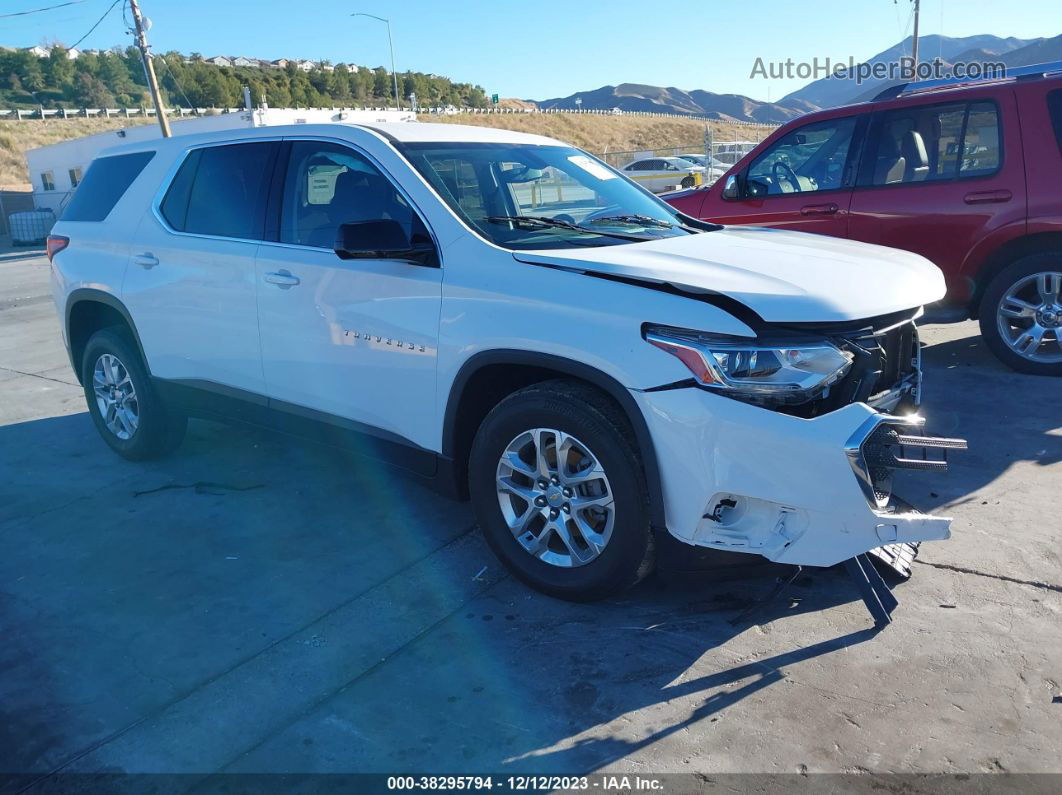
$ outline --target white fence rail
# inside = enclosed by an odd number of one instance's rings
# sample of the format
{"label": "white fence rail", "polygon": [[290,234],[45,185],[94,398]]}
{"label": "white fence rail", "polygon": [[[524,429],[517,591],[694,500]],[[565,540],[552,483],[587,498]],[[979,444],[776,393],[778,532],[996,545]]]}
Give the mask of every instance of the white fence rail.
{"label": "white fence rail", "polygon": [[[722,121],[729,124],[752,127],[778,127],[777,123],[720,120],[706,115],[681,114],[641,111],[623,111],[619,113],[609,110],[573,109],[501,108],[459,108],[450,107],[422,107],[417,109],[417,113],[429,115],[452,115],[463,113],[478,115],[549,114],[569,114],[668,118],[707,121]],[[154,108],[140,107],[136,108],[70,108],[0,109],[0,120],[25,121],[56,119],[101,118],[153,118],[156,114]],[[188,108],[178,107],[165,110],[168,115],[178,118],[246,112],[245,108]],[[364,106],[360,107],[338,107],[305,109],[338,111],[351,110],[367,110],[372,111],[397,110],[393,108]]]}

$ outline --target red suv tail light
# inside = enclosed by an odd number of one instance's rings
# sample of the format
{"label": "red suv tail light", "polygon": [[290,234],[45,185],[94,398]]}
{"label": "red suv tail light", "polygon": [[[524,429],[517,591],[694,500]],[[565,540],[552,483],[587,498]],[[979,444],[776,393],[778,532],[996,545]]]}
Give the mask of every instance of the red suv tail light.
{"label": "red suv tail light", "polygon": [[56,235],[49,235],[47,239],[46,250],[49,262],[53,261],[55,255],[67,247],[70,241],[68,237]]}

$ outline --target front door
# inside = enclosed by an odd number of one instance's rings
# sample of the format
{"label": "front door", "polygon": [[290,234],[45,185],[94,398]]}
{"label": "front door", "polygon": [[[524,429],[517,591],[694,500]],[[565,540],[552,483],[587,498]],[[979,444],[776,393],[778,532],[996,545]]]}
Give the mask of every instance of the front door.
{"label": "front door", "polygon": [[394,435],[427,449],[432,444],[438,331],[441,302],[442,269],[401,260],[381,259],[341,260],[332,249],[340,223],[385,219],[399,221],[412,235],[428,233],[420,217],[388,177],[359,152],[338,143],[296,139],[285,146],[286,174],[280,200],[278,241],[261,244],[256,263],[263,366],[268,394],[276,406],[294,414],[304,409],[349,421],[372,435]]}
{"label": "front door", "polygon": [[700,210],[703,218],[728,224],[755,224],[843,237],[848,235],[848,216],[855,155],[853,142],[858,140],[859,117],[852,116],[810,123],[795,129],[772,144],[753,160],[743,175],[741,197],[734,199],[722,199],[720,190],[713,190]]}
{"label": "front door", "polygon": [[158,213],[147,211],[137,231],[122,296],[133,317],[153,375],[165,379],[200,382],[202,386],[221,385],[260,394],[263,390],[256,296],[255,257],[261,235],[268,176],[278,142],[257,142],[194,148],[185,158],[159,206]]}

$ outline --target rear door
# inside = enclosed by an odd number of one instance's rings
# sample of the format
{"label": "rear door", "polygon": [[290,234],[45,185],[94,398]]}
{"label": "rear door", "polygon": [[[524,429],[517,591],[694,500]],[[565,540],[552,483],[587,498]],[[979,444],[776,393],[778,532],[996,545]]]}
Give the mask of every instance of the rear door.
{"label": "rear door", "polygon": [[848,235],[848,216],[859,146],[865,123],[865,116],[848,116],[809,123],[796,128],[776,141],[756,157],[743,172],[740,182],[743,189],[739,199],[722,200],[716,192],[716,201],[705,201],[702,212],[708,219],[731,224],[751,224],[784,228],[842,237]]}
{"label": "rear door", "polygon": [[133,317],[153,375],[165,379],[200,382],[199,386],[220,385],[260,394],[264,390],[257,318],[255,256],[262,233],[268,178],[278,142],[258,141],[194,148],[186,154],[164,194],[139,225],[125,279],[123,298]]}
{"label": "rear door", "polygon": [[988,94],[944,102],[908,104],[875,114],[851,207],[848,235],[853,239],[905,249],[925,256],[943,269],[952,298],[967,298],[968,288],[961,275],[963,263],[977,242],[1000,227],[1026,218],[1025,177],[1017,113],[1012,92],[998,90]]}

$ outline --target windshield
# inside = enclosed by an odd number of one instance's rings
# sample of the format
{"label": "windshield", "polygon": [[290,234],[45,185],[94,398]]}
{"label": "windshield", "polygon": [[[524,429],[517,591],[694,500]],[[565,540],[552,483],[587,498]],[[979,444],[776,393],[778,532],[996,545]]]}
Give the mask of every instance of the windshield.
{"label": "windshield", "polygon": [[560,146],[471,143],[412,143],[401,145],[402,152],[447,203],[470,226],[491,242],[510,249],[544,249],[625,244],[705,231],[716,227],[689,219],[582,150]]}

